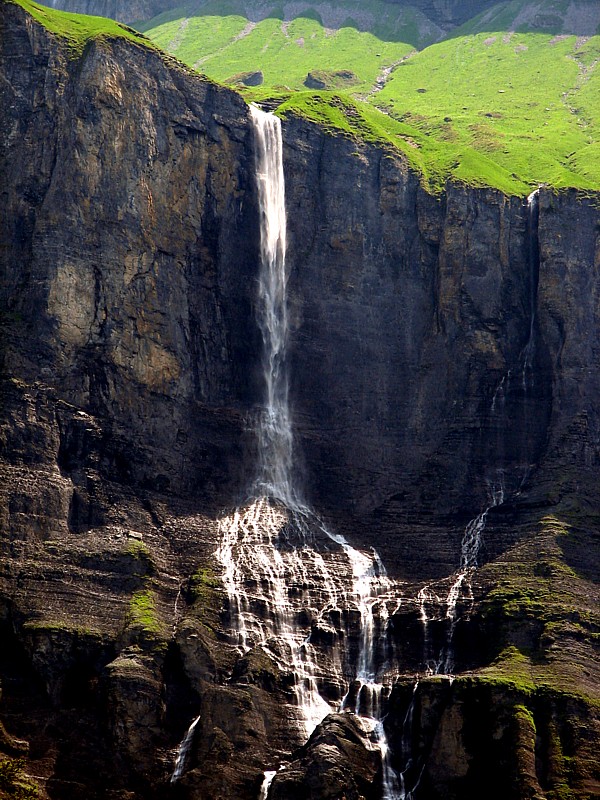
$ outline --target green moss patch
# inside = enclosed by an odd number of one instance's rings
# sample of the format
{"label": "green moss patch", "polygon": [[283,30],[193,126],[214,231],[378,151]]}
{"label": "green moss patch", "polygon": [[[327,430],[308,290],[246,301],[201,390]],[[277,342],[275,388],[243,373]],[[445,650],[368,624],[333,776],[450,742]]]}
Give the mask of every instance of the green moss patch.
{"label": "green moss patch", "polygon": [[129,610],[130,620],[133,625],[141,627],[145,632],[159,634],[163,631],[163,626],[157,615],[155,599],[151,590],[143,590],[135,593],[131,598]]}
{"label": "green moss patch", "polygon": [[0,761],[0,797],[4,800],[32,800],[39,797],[39,790],[25,773],[25,763],[23,759],[4,759]]}
{"label": "green moss patch", "polygon": [[166,650],[167,644],[168,632],[165,624],[158,612],[155,593],[148,588],[134,593],[130,600],[126,624],[126,636],[133,643],[150,650],[162,652]]}
{"label": "green moss patch", "polygon": [[491,583],[477,611],[489,641],[495,641],[498,647],[495,660],[478,673],[492,679],[511,681],[523,688],[545,685],[558,692],[564,691],[585,697],[591,702],[599,702],[597,678],[597,649],[600,638],[600,615],[598,610],[596,585],[580,575],[565,559],[562,545],[572,536],[573,525],[562,518],[547,515],[529,530],[525,538],[500,558],[480,569],[480,577]]}

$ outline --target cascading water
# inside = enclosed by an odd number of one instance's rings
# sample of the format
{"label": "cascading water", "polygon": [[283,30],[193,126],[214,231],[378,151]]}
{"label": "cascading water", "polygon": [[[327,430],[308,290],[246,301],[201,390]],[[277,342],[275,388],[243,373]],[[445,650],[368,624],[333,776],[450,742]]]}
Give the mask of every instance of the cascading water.
{"label": "cascading water", "polygon": [[[331,532],[304,500],[294,480],[293,433],[286,354],[288,339],[285,194],[280,123],[276,117],[251,106],[251,117],[255,134],[255,159],[260,217],[260,254],[258,320],[263,342],[264,404],[256,423],[258,450],[257,475],[246,504],[219,520],[220,539],[216,554],[228,600],[230,642],[243,654],[257,648],[270,657],[282,673],[292,676],[297,740],[305,740],[326,715],[335,710],[351,711],[360,717],[382,755],[382,800],[411,800],[419,784],[424,762],[412,759],[411,747],[417,680],[403,726],[399,772],[394,771],[384,727],[385,709],[394,665],[388,662],[388,620],[398,611],[397,584],[393,584],[376,552],[364,553],[353,548],[343,536]],[[467,526],[462,540],[460,565],[453,577],[445,599],[426,585],[416,597],[424,630],[426,671],[430,674],[450,673],[453,667],[452,640],[457,620],[457,604],[475,569],[488,511],[505,500],[502,485],[490,489],[490,505]],[[448,632],[446,644],[434,659],[428,636],[429,609],[445,607]],[[193,721],[181,745],[172,779],[176,782],[183,774],[199,717]],[[259,800],[267,800],[276,771],[265,770]],[[326,681],[327,701],[319,692]]]}
{"label": "cascading water", "polygon": [[466,586],[470,597],[472,598],[471,582],[473,574],[478,565],[478,557],[482,542],[482,537],[490,510],[502,504],[505,498],[504,488],[501,472],[499,483],[489,486],[489,503],[485,510],[467,524],[461,544],[461,563],[455,579],[449,590],[446,600],[446,617],[449,622],[449,626],[444,656],[441,669],[437,671],[446,674],[451,674],[454,668],[453,653],[453,638],[458,619],[457,612],[457,603],[464,586]]}
{"label": "cascading water", "polygon": [[255,161],[260,217],[261,268],[259,272],[259,306],[258,321],[263,340],[263,373],[265,392],[265,404],[257,426],[259,462],[259,471],[253,495],[274,498],[290,508],[294,508],[299,504],[292,487],[293,439],[289,400],[288,376],[286,358],[288,332],[286,240],[285,183],[284,179],[281,128],[280,119],[251,105],[250,112],[255,134]]}
{"label": "cascading water", "polygon": [[193,741],[195,729],[201,718],[199,715],[193,721],[189,727],[183,740],[179,748],[177,756],[174,770],[171,777],[171,783],[177,782],[183,773],[185,766],[187,757]]}
{"label": "cascading water", "polygon": [[[280,121],[275,116],[251,106],[255,138],[256,169],[261,228],[258,322],[263,340],[264,405],[256,427],[258,446],[258,474],[252,488],[252,500],[220,521],[221,538],[217,552],[229,601],[230,639],[243,653],[259,646],[281,669],[294,677],[298,731],[304,740],[336,705],[323,699],[318,691],[326,660],[329,685],[337,683],[342,708],[355,710],[365,721],[383,751],[385,800],[394,800],[398,795],[392,791],[392,774],[381,716],[383,689],[378,672],[389,609],[393,605],[390,584],[378,554],[358,552],[341,536],[331,532],[303,500],[293,478],[293,433],[290,409],[286,355],[288,335],[285,198]],[[351,613],[359,614],[358,649],[353,662],[342,643],[349,638],[349,631],[340,629],[341,621]],[[334,643],[326,654],[310,641],[314,628],[329,631]],[[267,797],[274,773],[267,770],[260,797]],[[352,685],[357,693],[351,706],[348,688]]]}
{"label": "cascading water", "polygon": [[269,788],[276,774],[276,771],[265,771],[264,775],[264,779],[260,789],[259,800],[267,800]]}

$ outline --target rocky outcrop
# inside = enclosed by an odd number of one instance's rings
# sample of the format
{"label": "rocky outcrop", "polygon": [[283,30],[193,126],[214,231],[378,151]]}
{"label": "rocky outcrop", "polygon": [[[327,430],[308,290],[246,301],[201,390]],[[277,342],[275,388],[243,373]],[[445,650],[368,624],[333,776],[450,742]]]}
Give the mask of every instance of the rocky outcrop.
{"label": "rocky outcrop", "polygon": [[[429,798],[476,798],[483,782],[490,798],[532,798],[557,796],[562,790],[587,795],[597,785],[598,773],[588,739],[597,739],[598,717],[583,698],[573,698],[543,690],[531,692],[531,687],[514,684],[510,687],[500,681],[466,678],[453,681],[438,678],[424,681],[416,689],[410,684],[398,684],[390,703],[396,708],[394,729],[387,733],[399,756],[396,768],[403,771],[408,791],[418,790],[418,796]],[[570,763],[578,764],[569,776]],[[397,724],[409,718],[410,725]]]}
{"label": "rocky outcrop", "polygon": [[[300,750],[292,676],[258,647],[241,656],[227,635],[228,606],[215,557],[222,508],[235,504],[249,484],[256,461],[250,423],[260,398],[259,335],[254,318],[258,241],[252,139],[243,100],[149,49],[120,40],[93,39],[79,56],[13,4],[4,4],[0,58],[0,167],[5,183],[0,220],[1,481],[0,647],[0,751],[12,758],[24,754],[46,797],[256,799],[266,770],[287,763],[273,782],[270,797],[369,796],[381,779],[379,756],[350,713],[329,718]],[[453,642],[456,671],[476,673],[463,679],[422,681],[410,737],[404,728],[415,682],[402,679],[391,695],[386,725],[394,766],[404,771],[411,752],[423,767],[422,798],[482,796],[489,766],[506,797],[589,796],[598,791],[590,742],[596,743],[598,597],[596,470],[599,456],[597,311],[598,209],[594,198],[541,189],[538,220],[523,199],[452,184],[439,198],[428,195],[397,153],[335,135],[297,117],[284,122],[289,235],[292,404],[306,497],[358,547],[377,546],[391,575],[400,578],[378,660],[404,676],[424,669],[424,653],[447,646],[450,623],[445,604],[466,524],[490,505],[490,491],[504,491],[502,504],[490,509],[472,595],[462,593]],[[318,621],[306,607],[301,623],[331,661],[334,641],[346,635],[348,653],[358,650],[359,611]],[[171,784],[179,744],[194,719],[184,772]],[[341,688],[326,674],[319,677],[333,703]],[[426,584],[428,606],[417,599]]]}
{"label": "rocky outcrop", "polygon": [[336,799],[356,800],[381,797],[381,758],[379,750],[371,741],[357,718],[349,714],[331,714],[318,726],[306,744],[295,753],[291,763],[282,767],[274,777],[268,796],[273,800],[332,800]]}

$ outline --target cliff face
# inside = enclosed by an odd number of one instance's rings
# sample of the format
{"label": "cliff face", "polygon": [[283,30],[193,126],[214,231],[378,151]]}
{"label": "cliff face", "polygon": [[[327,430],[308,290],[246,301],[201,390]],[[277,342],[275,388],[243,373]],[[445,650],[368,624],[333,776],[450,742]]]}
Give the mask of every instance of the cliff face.
{"label": "cliff face", "polygon": [[[546,338],[536,311],[539,263],[530,250],[537,244],[538,222],[524,201],[492,191],[451,187],[440,199],[428,196],[398,158],[382,151],[358,152],[353,144],[319,133],[300,121],[285,126],[289,149],[288,207],[290,211],[293,313],[295,324],[293,375],[295,379],[297,426],[310,469],[311,491],[331,514],[364,518],[366,535],[384,549],[399,524],[432,522],[432,531],[419,533],[426,555],[416,566],[410,554],[399,570],[448,570],[447,528],[454,523],[462,528],[474,511],[490,505],[491,492],[501,488],[507,496],[523,489],[541,459],[547,443],[554,388]],[[542,217],[554,206],[550,195],[543,194]],[[433,529],[441,519],[446,529],[442,542]],[[397,541],[391,543],[393,563],[398,561]],[[409,529],[402,536],[410,542]]]}
{"label": "cliff face", "polygon": [[[172,791],[183,798],[257,798],[263,774],[295,747],[290,680],[259,648],[241,658],[225,637],[227,605],[214,555],[221,508],[234,505],[253,477],[255,444],[249,429],[261,393],[259,336],[254,315],[258,230],[252,138],[244,101],[152,52],[119,40],[96,40],[77,58],[15,5],[3,4],[0,62],[2,208],[0,305],[2,482],[1,658],[0,752],[27,756],[48,797],[166,797],[176,749],[190,721],[200,714],[186,772]],[[410,735],[403,729],[414,688],[402,680],[392,695],[387,728],[398,770],[412,752],[424,771],[423,798],[481,796],[494,763],[503,797],[558,796],[561,785],[582,799],[598,791],[592,753],[597,737],[590,697],[597,695],[597,470],[599,445],[597,320],[600,211],[596,199],[541,189],[538,209],[493,191],[451,186],[439,199],[426,194],[398,155],[338,137],[294,117],[283,124],[289,234],[292,403],[302,477],[308,499],[359,547],[377,546],[390,573],[402,579],[390,642],[403,674],[422,669],[425,649],[443,645],[449,625],[434,582],[456,570],[465,525],[502,495],[503,503],[488,512],[482,567],[455,633],[457,669],[476,671],[475,678],[422,680]],[[323,793],[381,785],[381,766],[353,722],[329,718],[273,784],[273,797],[323,797]],[[416,591],[430,587],[430,626],[425,631]],[[319,770],[331,749],[341,769]]]}
{"label": "cliff face", "polygon": [[[238,97],[200,80],[192,80],[178,67],[167,68],[157,54],[116,41],[91,43],[80,60],[73,60],[17,8],[7,4],[3,35],[3,65],[7,79],[3,86],[3,173],[14,190],[6,200],[3,230],[5,277],[2,286],[4,372],[31,383],[48,379],[63,398],[107,420],[108,460],[124,464],[124,480],[175,491],[223,489],[229,495],[238,470],[208,453],[210,435],[192,433],[196,424],[210,426],[214,416],[218,438],[228,429],[236,448],[244,409],[252,392],[251,355],[256,339],[251,314],[256,224],[252,195],[244,202],[253,179],[245,107]],[[65,425],[59,459],[66,472],[79,434]],[[140,449],[138,453],[119,454],[119,441],[126,438]],[[43,141],[43,147],[24,160],[24,153],[34,141]]]}

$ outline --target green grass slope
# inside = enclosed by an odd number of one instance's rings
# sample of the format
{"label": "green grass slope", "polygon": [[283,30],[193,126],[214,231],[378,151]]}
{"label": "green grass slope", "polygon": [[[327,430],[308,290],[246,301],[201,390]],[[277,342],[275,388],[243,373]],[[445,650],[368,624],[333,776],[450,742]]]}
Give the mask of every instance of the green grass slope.
{"label": "green grass slope", "polygon": [[419,45],[437,39],[442,32],[413,8],[398,8],[377,0],[362,5],[354,0],[342,0],[331,6],[308,7],[292,18],[283,19],[283,10],[275,6],[246,6],[234,0],[225,4],[209,1],[200,5],[184,6],[140,26],[155,43],[216,80],[224,81],[241,72],[262,70],[266,86],[303,90],[309,72],[351,70],[359,78],[352,91],[358,95],[371,91],[383,69],[390,68]]}
{"label": "green grass slope", "polygon": [[534,33],[505,33],[501,31],[461,36],[437,44],[417,54],[398,68],[374,102],[394,116],[417,127],[425,133],[461,147],[468,145],[527,182],[544,182],[560,187],[598,188],[600,180],[600,154],[596,145],[600,140],[600,71],[595,67],[600,59],[600,37],[596,36],[584,41],[575,36],[560,37]]}
{"label": "green grass slope", "polygon": [[[226,83],[243,73],[260,70],[265,81],[254,97],[285,91],[286,105],[282,112],[314,116],[315,107],[347,133],[365,126],[340,120],[338,101],[325,113],[331,94],[324,91],[321,102],[307,99],[305,81],[309,72],[323,78],[327,89],[339,88],[335,74],[347,69],[354,76],[345,91],[364,103],[359,116],[401,147],[434,188],[450,177],[476,185],[491,185],[519,195],[538,183],[591,190],[600,190],[600,5],[596,0],[513,0],[502,2],[452,32],[446,32],[414,8],[372,0],[314,3],[287,17],[282,6],[260,3],[255,0],[208,0],[186,4],[140,26],[155,43],[212,78]],[[388,118],[368,112],[368,105],[378,107]]]}
{"label": "green grass slope", "polygon": [[88,41],[98,37],[115,38],[124,38],[146,47],[155,47],[150,40],[136,31],[111,19],[58,11],[29,0],[0,0],[0,6],[11,4],[20,6],[49,31],[65,40],[70,51],[75,56],[82,52]]}

